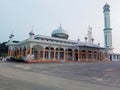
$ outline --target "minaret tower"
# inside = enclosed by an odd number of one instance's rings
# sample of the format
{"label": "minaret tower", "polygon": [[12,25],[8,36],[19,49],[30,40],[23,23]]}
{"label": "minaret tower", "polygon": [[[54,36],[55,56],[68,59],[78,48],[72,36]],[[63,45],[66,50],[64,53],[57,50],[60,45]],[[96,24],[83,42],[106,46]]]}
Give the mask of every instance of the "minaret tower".
{"label": "minaret tower", "polygon": [[10,38],[9,42],[12,43],[13,43],[13,39],[14,35],[13,32],[11,35],[10,33],[9,40]]}
{"label": "minaret tower", "polygon": [[112,29],[110,23],[110,6],[106,3],[103,8],[104,18],[104,43],[106,48],[112,49]]}
{"label": "minaret tower", "polygon": [[35,35],[33,32],[33,27],[32,25],[31,32],[29,34],[29,39],[34,39],[34,35]]}
{"label": "minaret tower", "polygon": [[86,37],[85,38],[86,43],[88,39],[88,41],[89,44],[93,44],[94,40],[94,38],[92,36],[92,29],[89,25],[88,30],[88,32]]}

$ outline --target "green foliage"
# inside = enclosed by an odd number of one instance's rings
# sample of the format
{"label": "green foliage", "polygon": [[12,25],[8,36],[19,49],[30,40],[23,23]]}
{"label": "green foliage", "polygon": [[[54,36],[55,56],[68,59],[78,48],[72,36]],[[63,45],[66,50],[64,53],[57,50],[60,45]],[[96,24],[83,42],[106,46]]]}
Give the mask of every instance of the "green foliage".
{"label": "green foliage", "polygon": [[0,43],[0,56],[7,56],[8,50],[8,46],[6,46],[6,43],[8,42],[2,42],[4,43]]}
{"label": "green foliage", "polygon": [[18,59],[23,59],[23,57],[19,55],[15,58]]}

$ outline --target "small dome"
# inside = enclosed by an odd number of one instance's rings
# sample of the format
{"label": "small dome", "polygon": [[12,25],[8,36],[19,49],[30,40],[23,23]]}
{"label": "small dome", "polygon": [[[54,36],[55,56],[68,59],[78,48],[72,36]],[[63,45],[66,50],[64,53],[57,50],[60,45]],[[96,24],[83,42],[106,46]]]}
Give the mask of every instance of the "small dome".
{"label": "small dome", "polygon": [[104,6],[105,7],[109,7],[111,6],[106,3]]}
{"label": "small dome", "polygon": [[56,29],[53,31],[51,36],[54,37],[66,39],[68,39],[69,35],[67,31],[62,28],[61,25],[60,25],[58,29]]}
{"label": "small dome", "polygon": [[102,12],[110,11],[110,5],[109,5],[106,3],[103,8],[105,10]]}

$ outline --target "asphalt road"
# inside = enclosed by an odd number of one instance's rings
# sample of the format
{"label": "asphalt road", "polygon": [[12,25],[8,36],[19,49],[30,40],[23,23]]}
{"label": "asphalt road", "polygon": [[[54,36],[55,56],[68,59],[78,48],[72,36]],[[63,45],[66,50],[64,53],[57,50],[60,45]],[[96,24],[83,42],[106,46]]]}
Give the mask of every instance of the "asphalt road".
{"label": "asphalt road", "polygon": [[14,63],[4,63],[0,62],[0,90],[120,90],[120,62],[102,62],[96,63],[98,62],[90,63],[46,63],[32,64]]}

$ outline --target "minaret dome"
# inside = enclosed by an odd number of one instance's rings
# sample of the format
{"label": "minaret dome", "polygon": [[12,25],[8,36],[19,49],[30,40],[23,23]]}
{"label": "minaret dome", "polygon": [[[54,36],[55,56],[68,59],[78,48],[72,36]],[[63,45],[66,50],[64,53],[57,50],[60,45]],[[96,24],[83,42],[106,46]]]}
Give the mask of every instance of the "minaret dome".
{"label": "minaret dome", "polygon": [[104,9],[103,12],[107,12],[108,11],[109,13],[110,9],[110,5],[109,5],[106,3],[103,8]]}

